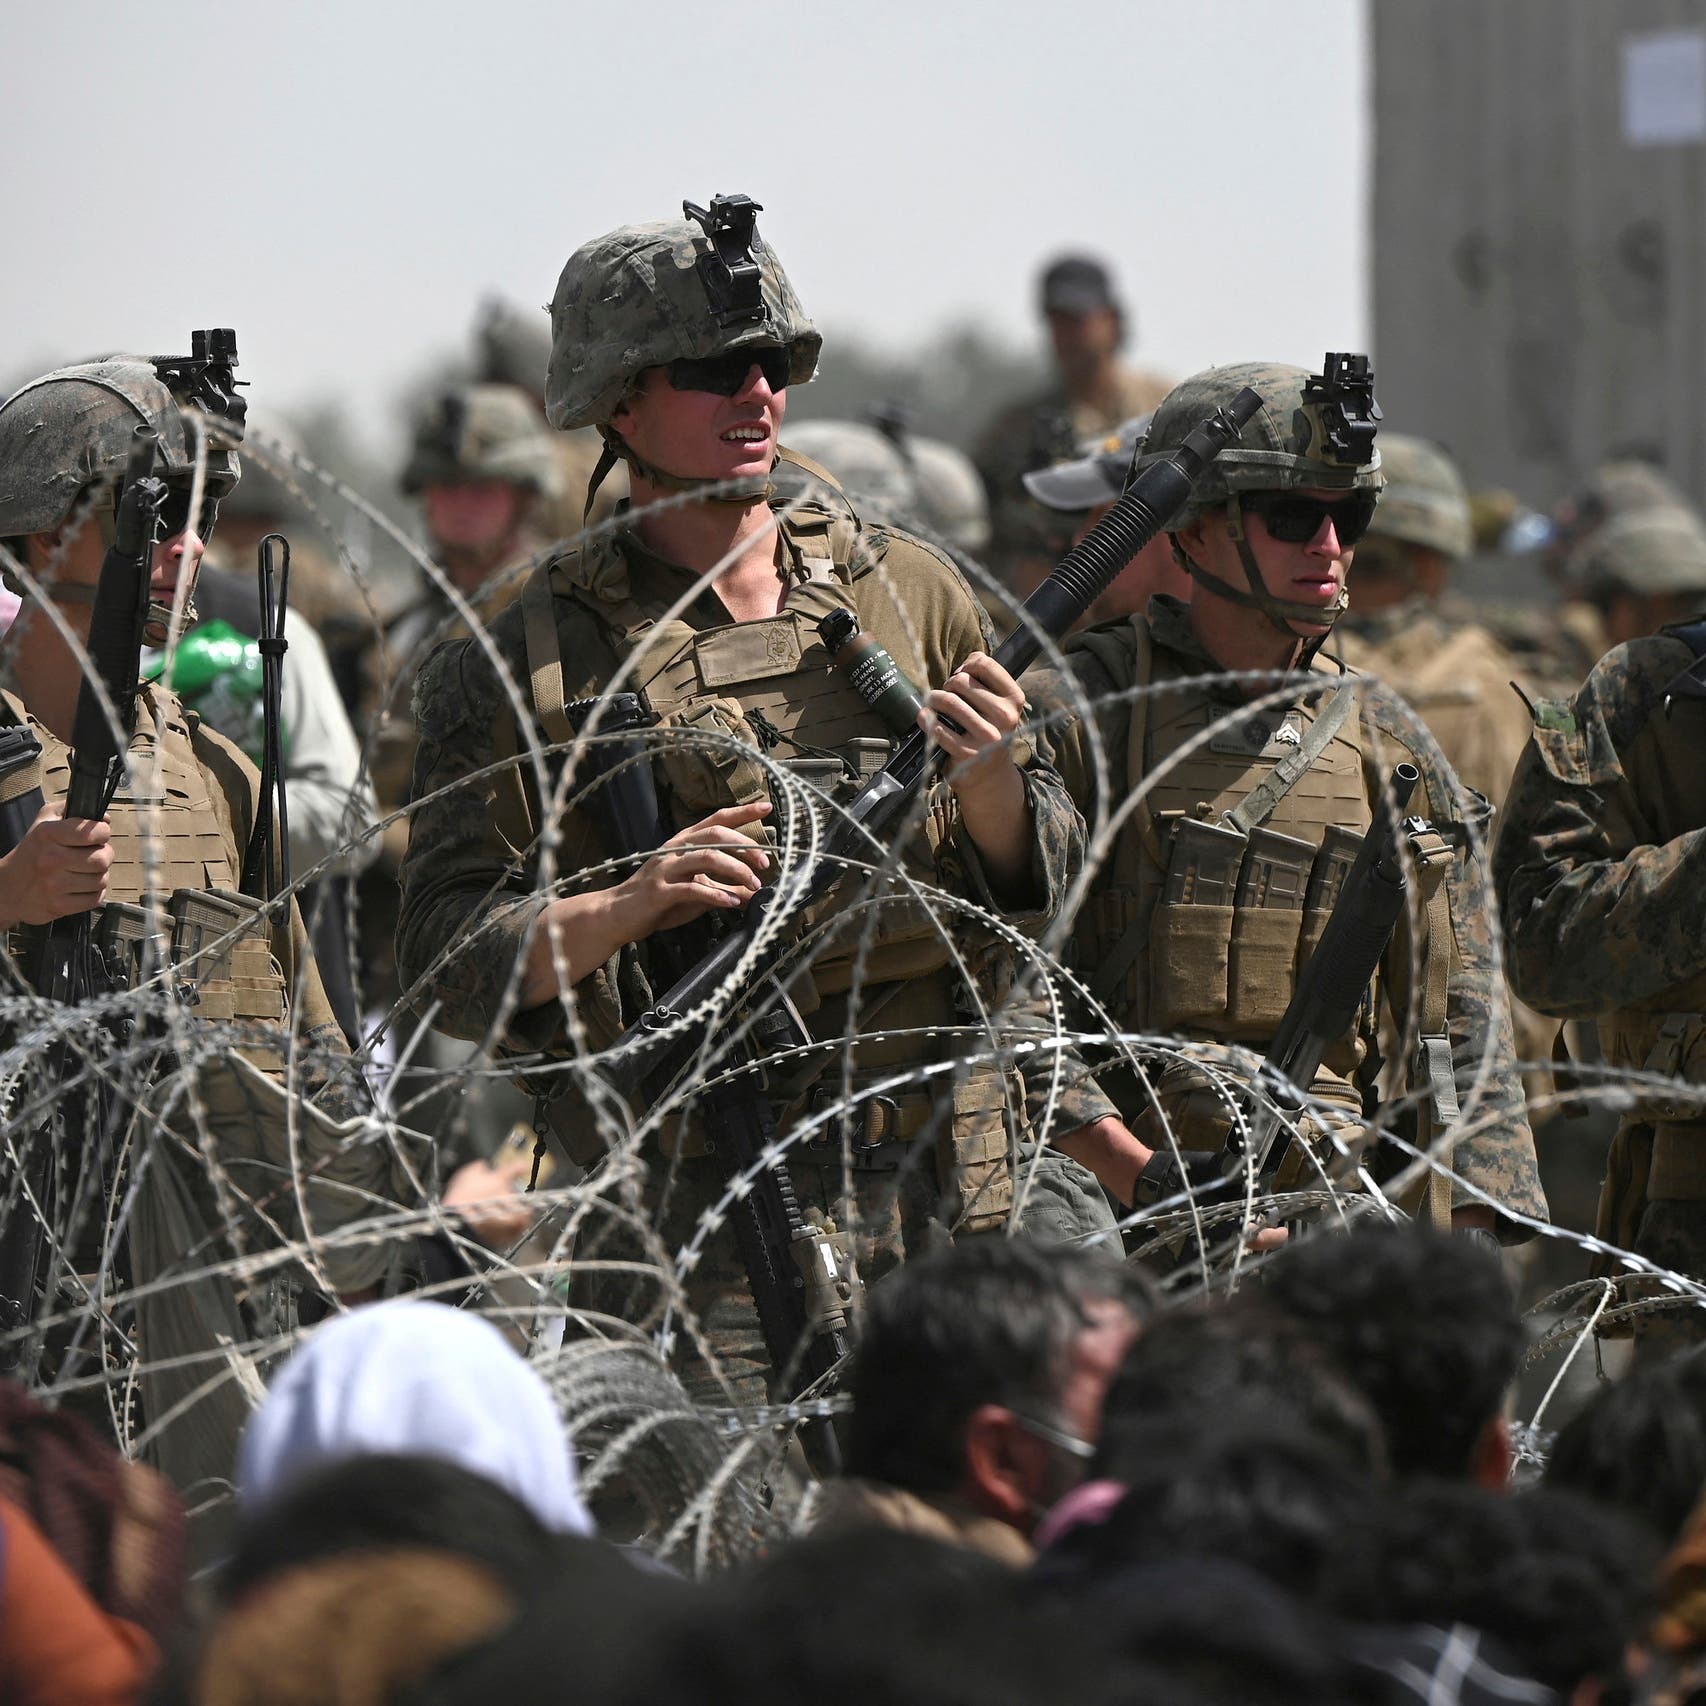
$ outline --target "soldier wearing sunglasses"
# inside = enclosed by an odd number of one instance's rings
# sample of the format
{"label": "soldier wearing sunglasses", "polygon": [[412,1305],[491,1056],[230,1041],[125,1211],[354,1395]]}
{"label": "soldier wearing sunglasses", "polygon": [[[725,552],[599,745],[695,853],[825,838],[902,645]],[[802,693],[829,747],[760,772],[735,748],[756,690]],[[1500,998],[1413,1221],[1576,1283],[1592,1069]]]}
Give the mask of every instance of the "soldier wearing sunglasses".
{"label": "soldier wearing sunglasses", "polygon": [[[772,845],[794,841],[885,763],[896,736],[823,650],[816,625],[832,611],[851,612],[924,692],[924,720],[950,761],[915,832],[874,874],[854,878],[815,916],[786,924],[788,985],[814,1046],[766,1066],[766,1090],[783,1134],[810,1133],[788,1156],[801,1205],[852,1231],[867,1282],[925,1241],[1003,1229],[1015,1211],[1014,1156],[1035,1152],[1016,1075],[1002,1066],[998,1016],[1013,964],[989,930],[907,898],[894,873],[1036,929],[1056,910],[1080,849],[1078,820],[1056,777],[1019,735],[1024,695],[990,656],[988,624],[975,595],[945,555],[904,533],[863,521],[830,482],[777,446],[789,392],[814,376],[821,340],[742,196],[665,223],[624,227],[581,248],[565,265],[554,301],[546,412],[557,429],[597,428],[605,447],[585,503],[611,468],[626,466],[633,502],[533,578],[491,632],[503,671],[477,642],[448,646],[427,665],[415,703],[421,739],[398,944],[403,977],[437,999],[444,1028],[562,1060],[609,1043],[668,985],[672,929],[744,907],[778,866]],[[672,835],[653,857],[621,863],[585,802],[549,803],[528,753],[553,746],[552,773],[608,687],[644,694],[647,744]],[[684,1276],[696,1343],[714,1354],[686,1371],[694,1388],[762,1401],[767,1358],[727,1222]],[[673,1253],[729,1185],[728,1169],[688,1117],[640,1148],[656,1182],[642,1204]],[[1073,1233],[1112,1223],[1093,1180],[1061,1153],[1038,1156],[1028,1224]],[[596,1165],[619,1136],[560,1071],[544,1079],[551,1127],[578,1164]],[[809,476],[807,496],[784,501],[772,489],[779,454]],[[631,1282],[607,1307],[642,1320],[659,1304]]]}
{"label": "soldier wearing sunglasses", "polygon": [[[1427,1196],[1437,1220],[1522,1236],[1497,1210],[1545,1214],[1512,1048],[1507,1006],[1493,973],[1482,843],[1486,803],[1462,788],[1412,715],[1320,653],[1345,606],[1352,551],[1369,527],[1383,483],[1372,384],[1365,357],[1328,356],[1321,374],[1267,363],[1214,368],[1180,384],[1160,406],[1132,465],[1171,449],[1195,421],[1252,385],[1267,405],[1207,473],[1168,535],[1175,563],[1194,583],[1190,603],[1159,594],[1145,611],[1086,631],[1067,647],[1068,671],[1035,670],[1025,680],[1034,701],[1049,708],[1047,745],[1094,835],[1117,812],[1118,829],[1075,921],[1076,970],[1119,1031],[1266,1049],[1325,919],[1336,864],[1369,827],[1394,764],[1414,762],[1423,780],[1409,809],[1432,818],[1447,844],[1411,889],[1417,902],[1353,1031],[1330,1051],[1312,1093],[1355,1123],[1367,1110],[1414,1142],[1439,1146],[1453,1170]],[[1124,1202],[1147,1206],[1217,1172],[1237,1080],[1187,1057],[1158,1055],[1144,1079],[1120,1062],[1075,1086],[1068,1118],[1081,1128],[1065,1144]],[[1320,1165],[1294,1144],[1280,1190],[1320,1185]],[[1458,1104],[1476,1116],[1458,1131]]]}

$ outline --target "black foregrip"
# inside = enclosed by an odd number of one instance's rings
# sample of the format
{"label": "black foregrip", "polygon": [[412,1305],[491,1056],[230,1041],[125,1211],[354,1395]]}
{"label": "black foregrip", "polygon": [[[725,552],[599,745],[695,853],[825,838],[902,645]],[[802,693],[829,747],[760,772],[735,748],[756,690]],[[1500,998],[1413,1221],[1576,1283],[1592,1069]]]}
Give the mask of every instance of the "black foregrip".
{"label": "black foregrip", "polygon": [[1308,1014],[1311,1027],[1330,1039],[1341,1036],[1349,1029],[1395,929],[1404,904],[1405,889],[1402,881],[1394,884],[1376,869],[1354,897],[1347,891],[1346,904],[1336,909],[1298,985],[1299,1006]]}

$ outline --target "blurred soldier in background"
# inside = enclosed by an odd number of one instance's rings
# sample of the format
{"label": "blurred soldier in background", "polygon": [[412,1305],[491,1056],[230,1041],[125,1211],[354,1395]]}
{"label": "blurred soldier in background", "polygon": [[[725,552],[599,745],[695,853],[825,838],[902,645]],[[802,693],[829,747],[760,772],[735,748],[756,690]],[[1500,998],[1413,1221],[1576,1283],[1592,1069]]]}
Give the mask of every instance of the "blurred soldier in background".
{"label": "blurred soldier in background", "polygon": [[1594,531],[1570,558],[1570,574],[1582,600],[1598,613],[1609,649],[1651,634],[1700,610],[1706,602],[1706,528],[1693,510],[1680,507],[1652,507],[1619,514]]}
{"label": "blurred soldier in background", "polygon": [[[551,433],[526,393],[510,385],[473,385],[453,388],[438,396],[415,428],[411,453],[400,480],[401,490],[419,501],[430,556],[482,623],[489,622],[520,594],[521,572],[550,540],[542,518],[562,494],[562,474]],[[407,802],[416,742],[409,700],[418,668],[435,643],[467,631],[447,592],[423,574],[415,598],[396,616],[386,632],[381,656],[370,665],[369,720],[370,761],[383,813],[395,811]],[[386,830],[386,866],[394,874],[408,833],[401,819]]]}
{"label": "blurred soldier in background", "polygon": [[893,403],[879,403],[869,410],[870,422],[891,442],[910,472],[916,489],[915,519],[929,537],[949,550],[958,562],[967,557],[986,564],[991,535],[988,499],[975,464],[965,453],[945,441],[920,435],[911,428],[908,410]]}
{"label": "blurred soldier in background", "polygon": [[[1153,414],[1146,413],[1122,424],[1117,431],[1084,444],[1077,459],[1024,474],[1024,488],[1038,504],[1074,518],[1076,539],[1096,523],[1120,495]],[[1163,532],[1146,545],[1089,610],[1084,627],[1147,611],[1151,598],[1161,593],[1187,604],[1191,595],[1191,578],[1176,562],[1169,537]]]}
{"label": "blurred soldier in background", "polygon": [[[526,391],[543,414],[545,399],[544,389],[551,344],[548,319],[538,311],[528,312],[493,296],[483,305],[475,331],[477,382],[514,386]],[[557,495],[541,504],[540,527],[548,539],[572,540],[586,525],[607,521],[627,492],[626,469],[614,470],[587,504],[586,493],[602,447],[596,432],[589,428],[550,435],[560,475]]]}
{"label": "blurred soldier in background", "polygon": [[[806,421],[788,429],[788,448],[827,469],[864,519],[920,535],[944,550],[975,581],[988,538],[988,517],[981,484],[969,459],[950,445],[911,434],[892,405],[883,407],[880,420],[867,423],[832,419]],[[797,491],[811,493],[816,483],[806,471],[781,462],[776,475],[777,491],[785,496]]]}
{"label": "blurred soldier in background", "polygon": [[[1577,554],[1584,584],[1626,637],[1597,664],[1573,700],[1537,705],[1532,736],[1508,795],[1494,860],[1513,987],[1536,1008],[1566,1019],[1595,1019],[1606,1064],[1619,1072],[1646,1074],[1612,1142],[1600,1199],[1598,1235],[1661,1265],[1706,1282],[1706,859],[1706,623],[1697,617],[1654,634],[1628,634],[1639,616],[1706,606],[1706,537],[1688,511],[1646,507],[1610,518]],[[1657,1358],[1706,1338],[1706,1311],[1693,1305],[1641,1314],[1634,1323],[1638,1359]],[[1656,1288],[1632,1281],[1623,1296],[1658,1296]],[[1620,1271],[1601,1258],[1599,1278]]]}
{"label": "blurred soldier in background", "polygon": [[1367,533],[1357,548],[1350,580],[1350,607],[1333,632],[1345,663],[1392,686],[1422,717],[1460,779],[1496,805],[1501,801],[1528,735],[1529,717],[1511,682],[1519,672],[1515,661],[1484,628],[1466,619],[1450,620],[1439,608],[1456,566],[1468,555],[1472,541],[1468,494],[1457,468],[1438,445],[1382,430],[1380,437],[1384,490]]}
{"label": "blurred soldier in background", "polygon": [[[528,394],[516,386],[480,384],[453,387],[440,394],[417,423],[400,486],[419,501],[430,555],[482,624],[489,624],[519,596],[524,572],[550,541],[543,520],[562,495],[562,471],[551,432]],[[458,1156],[490,1154],[526,1113],[527,1101],[475,1050],[440,1034],[417,1035],[413,1017],[399,1014],[380,1055],[391,1060],[408,1054],[424,1075],[405,1074],[393,1087],[397,1103],[412,1107],[408,1122],[432,1132]],[[417,744],[411,706],[417,673],[435,645],[469,631],[446,591],[423,574],[414,600],[394,619],[370,668],[368,756],[382,818],[401,812],[408,802]],[[390,1014],[405,991],[395,972],[398,876],[412,825],[406,814],[386,824],[379,860],[360,881],[358,914],[364,1001],[370,1015]]]}
{"label": "blurred soldier in background", "polygon": [[[1384,490],[1367,533],[1357,548],[1349,583],[1351,606],[1333,632],[1345,663],[1392,686],[1422,719],[1460,780],[1499,807],[1529,736],[1530,717],[1514,685],[1520,666],[1487,630],[1465,616],[1449,617],[1441,607],[1455,568],[1471,551],[1472,529],[1468,490],[1445,450],[1429,441],[1383,431],[1380,436]],[[1547,1110],[1553,1083],[1549,1065],[1560,1026],[1515,1002],[1512,1009],[1513,1034],[1530,1104]]]}
{"label": "blurred soldier in background", "polygon": [[[1484,810],[1401,717],[1318,652],[1344,610],[1350,557],[1373,517],[1382,476],[1371,375],[1350,356],[1316,374],[1264,362],[1212,369],[1180,384],[1154,416],[1139,461],[1168,453],[1203,419],[1251,385],[1265,405],[1204,474],[1168,534],[1178,564],[1195,583],[1190,605],[1159,595],[1144,614],[1081,633],[1066,650],[1070,672],[1031,670],[1025,684],[1050,715],[1050,748],[1092,831],[1140,790],[1076,920],[1078,972],[1120,1030],[1268,1048],[1326,916],[1317,895],[1330,866],[1329,842],[1368,831],[1396,761],[1414,762],[1423,779],[1409,810],[1433,818],[1434,832],[1415,843],[1417,881],[1372,999],[1328,1051],[1311,1089],[1355,1126],[1378,1105],[1422,1147],[1440,1142],[1458,1179],[1436,1172],[1425,1198],[1435,1221],[1522,1237],[1496,1210],[1544,1216],[1532,1138],[1516,1084],[1506,1003],[1493,981],[1484,873],[1467,832],[1465,814]],[[1150,1204],[1219,1173],[1231,1115],[1211,1075],[1194,1062],[1177,1059],[1143,1079],[1121,1062],[1073,1088],[1070,1120],[1084,1123],[1068,1147],[1123,1201]],[[1457,1136],[1457,1076],[1477,1073],[1490,1062],[1481,1116]],[[1280,1190],[1312,1187],[1321,1176],[1297,1144],[1274,1180]],[[1383,1083],[1376,1037],[1382,1003],[1403,1041]],[[1080,706],[1096,718],[1103,769]],[[1325,1148],[1318,1162],[1335,1178],[1345,1173]],[[1270,701],[1292,676],[1296,696]]]}
{"label": "blurred soldier in background", "polygon": [[1076,456],[1083,441],[1116,432],[1123,421],[1154,409],[1168,390],[1168,383],[1152,373],[1128,367],[1120,358],[1132,327],[1104,264],[1087,256],[1065,255],[1050,263],[1039,278],[1039,308],[1048,330],[1056,373],[1055,382],[1043,393],[1003,410],[981,435],[972,455],[988,495],[993,530],[992,567],[1022,599],[1054,566],[1071,531],[1029,502],[1021,484],[1022,474]]}

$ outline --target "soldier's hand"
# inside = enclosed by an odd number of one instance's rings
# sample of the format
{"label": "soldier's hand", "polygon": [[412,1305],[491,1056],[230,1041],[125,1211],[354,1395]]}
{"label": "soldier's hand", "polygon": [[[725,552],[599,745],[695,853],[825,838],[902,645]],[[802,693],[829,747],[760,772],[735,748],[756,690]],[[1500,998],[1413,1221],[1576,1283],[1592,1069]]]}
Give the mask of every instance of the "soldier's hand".
{"label": "soldier's hand", "polygon": [[759,890],[771,855],[745,831],[771,811],[768,800],[722,809],[670,838],[648,861],[610,893],[627,941],[638,941],[656,931],[684,924],[713,910],[739,909]]}
{"label": "soldier's hand", "polygon": [[926,694],[919,724],[952,761],[948,782],[960,794],[989,785],[1003,769],[1012,769],[1011,738],[1025,719],[1025,695],[1012,675],[989,655],[974,651],[942,686]]}
{"label": "soldier's hand", "polygon": [[17,848],[0,860],[0,929],[22,924],[41,925],[97,907],[105,901],[112,858],[110,825],[102,820],[64,820],[61,804],[45,804]]}
{"label": "soldier's hand", "polygon": [[532,1168],[531,1154],[503,1156],[496,1163],[478,1160],[465,1163],[449,1180],[442,1199],[444,1208],[458,1210],[471,1233],[492,1248],[513,1243],[527,1233],[536,1217],[538,1204],[520,1191]]}

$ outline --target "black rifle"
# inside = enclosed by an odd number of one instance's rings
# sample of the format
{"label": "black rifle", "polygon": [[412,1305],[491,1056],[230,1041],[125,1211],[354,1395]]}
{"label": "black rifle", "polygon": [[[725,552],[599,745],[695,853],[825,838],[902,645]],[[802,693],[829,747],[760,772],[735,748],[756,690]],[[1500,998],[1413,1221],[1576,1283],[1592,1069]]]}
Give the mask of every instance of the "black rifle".
{"label": "black rifle", "polygon": [[[118,502],[113,542],[102,562],[86,646],[93,675],[84,675],[75,709],[65,820],[103,820],[124,770],[125,755],[134,726],[143,631],[149,607],[152,558],[167,488],[152,472],[158,443],[153,430],[138,426]],[[23,956],[23,975],[38,994],[60,1004],[75,1005],[128,986],[130,970],[125,952],[110,931],[98,927],[92,911],[58,918],[42,930]],[[33,1319],[41,1280],[43,1228],[20,1194],[0,1238],[0,1327],[23,1326]],[[58,1100],[53,1120],[67,1135],[66,1155],[79,1169],[100,1168],[110,1127],[114,1089],[84,1067],[85,1088]],[[55,1157],[51,1142],[36,1142],[26,1160],[24,1179],[45,1213],[55,1195]],[[6,834],[21,839],[42,804],[39,789],[32,787],[6,807]],[[68,1044],[54,1049],[49,1075],[73,1083],[80,1070]],[[7,753],[12,765],[29,760],[23,742],[39,750],[29,730],[10,730]],[[27,1349],[21,1344],[0,1353],[0,1364],[19,1367]],[[97,677],[119,722],[118,739],[94,681]]]}
{"label": "black rifle", "polygon": [[[732,1174],[757,1170],[755,1188],[736,1225],[775,1369],[799,1368],[814,1379],[834,1366],[844,1352],[846,1307],[857,1283],[845,1258],[845,1238],[804,1220],[785,1163],[756,1166],[777,1138],[774,1114],[753,1070],[701,1094],[702,1117]],[[1026,603],[1020,625],[996,652],[996,660],[1017,677],[1042,651],[1042,635],[1062,639],[1101,593],[1186,502],[1199,476],[1261,407],[1260,395],[1246,387],[1230,405],[1198,426],[1175,451],[1134,476],[1110,512],[1069,553]],[[695,1043],[677,1021],[721,990],[759,927],[767,897],[760,895],[715,946],[690,965],[671,968],[666,948],[662,967],[675,981],[626,1034],[603,1076],[626,1093],[666,1081]],[[820,900],[842,880],[848,859],[880,849],[883,853],[942,757],[921,730],[912,732],[830,828],[819,861],[803,882],[795,903],[806,907]],[[741,1041],[734,1067],[753,1063],[762,1039]],[[593,731],[609,728],[609,701],[590,722]],[[659,1031],[674,1033],[660,1052]]]}
{"label": "black rifle", "polygon": [[[802,1213],[786,1163],[779,1160],[758,1169],[749,1192],[736,1203],[731,1218],[767,1349],[780,1381],[796,1372],[812,1383],[827,1375],[850,1350],[849,1317],[860,1288],[846,1236]],[[655,721],[640,694],[622,693],[568,706],[570,716],[590,720],[596,706],[597,738],[588,745],[585,761],[592,778],[586,805],[600,820],[613,853],[649,856],[667,838],[648,747],[641,733]],[[778,1132],[769,1102],[748,1072],[702,1091],[697,1103],[699,1117],[716,1152],[744,1171],[773,1147]],[[712,936],[712,925],[702,922],[657,932],[646,940],[645,953],[653,971],[677,979]],[[813,1427],[807,1436],[824,1468],[837,1468],[837,1448],[832,1429]],[[759,1045],[742,1037],[722,1069],[754,1068]],[[785,1038],[773,1034],[781,1015],[767,1015],[764,1041],[774,1047],[808,1040],[801,1026]]]}
{"label": "black rifle", "polygon": [[1302,971],[1262,1067],[1263,1101],[1251,1115],[1247,1139],[1234,1130],[1223,1156],[1227,1176],[1248,1165],[1262,1182],[1271,1181],[1288,1157],[1294,1137],[1286,1114],[1300,1111],[1329,1048],[1349,1033],[1402,914],[1407,887],[1399,850],[1400,838],[1426,830],[1424,821],[1403,816],[1420,776],[1416,768],[1404,762],[1396,767],[1334,903],[1319,942]]}
{"label": "black rifle", "polygon": [[[167,486],[151,474],[158,442],[153,430],[138,426],[117,509],[114,540],[102,563],[86,647],[93,676],[86,674],[81,684],[73,721],[66,819],[104,820],[112,795],[121,779],[130,735],[134,732],[143,633],[149,609],[152,558]],[[110,977],[93,960],[92,914],[85,912],[58,919],[47,927],[25,973],[41,996],[71,1004],[110,984]],[[118,739],[96,684],[97,679],[119,721]]]}

